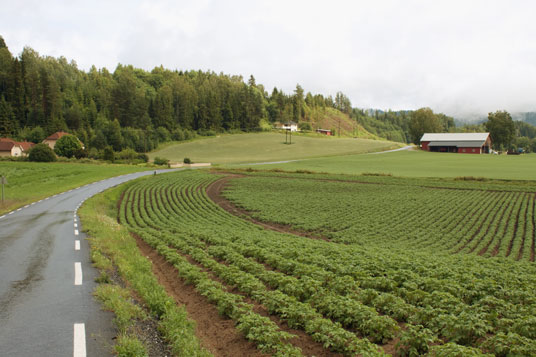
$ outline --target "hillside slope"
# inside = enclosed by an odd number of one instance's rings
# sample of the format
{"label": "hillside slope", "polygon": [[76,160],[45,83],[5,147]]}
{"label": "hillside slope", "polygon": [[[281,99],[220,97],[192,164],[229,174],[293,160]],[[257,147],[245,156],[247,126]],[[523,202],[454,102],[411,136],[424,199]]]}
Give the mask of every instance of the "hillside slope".
{"label": "hillside slope", "polygon": [[292,135],[292,145],[285,144],[285,133],[249,133],[245,134],[224,135],[183,143],[178,143],[166,146],[149,154],[151,161],[156,157],[162,157],[175,162],[182,162],[185,157],[189,158],[194,162],[210,162],[214,164],[228,164],[262,162],[284,161],[308,158],[354,154],[386,150],[399,147],[398,143],[386,141],[356,138],[340,138],[320,136],[316,137],[301,135]]}

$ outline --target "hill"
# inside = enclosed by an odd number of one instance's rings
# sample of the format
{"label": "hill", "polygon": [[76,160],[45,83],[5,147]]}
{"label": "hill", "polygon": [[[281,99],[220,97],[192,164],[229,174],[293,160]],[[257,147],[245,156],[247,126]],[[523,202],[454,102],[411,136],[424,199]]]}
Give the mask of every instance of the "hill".
{"label": "hill", "polygon": [[256,163],[261,162],[284,161],[336,155],[345,155],[385,150],[397,147],[401,144],[386,141],[356,138],[340,138],[320,136],[320,134],[298,135],[292,135],[292,145],[285,145],[285,133],[249,133],[245,134],[222,135],[206,139],[196,140],[185,143],[177,143],[164,147],[149,154],[150,159],[157,157],[163,157],[175,162],[182,162],[185,157],[189,158],[194,162],[209,162],[217,164]]}

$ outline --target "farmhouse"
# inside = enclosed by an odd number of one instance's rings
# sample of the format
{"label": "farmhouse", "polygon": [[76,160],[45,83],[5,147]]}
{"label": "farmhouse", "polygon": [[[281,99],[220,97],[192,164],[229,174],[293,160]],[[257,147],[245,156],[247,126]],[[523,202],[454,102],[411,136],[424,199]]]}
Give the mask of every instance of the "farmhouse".
{"label": "farmhouse", "polygon": [[474,154],[491,153],[491,139],[489,133],[425,133],[420,140],[422,149],[433,152],[442,152],[465,153]]}
{"label": "farmhouse", "polygon": [[0,156],[9,156],[18,157],[22,156],[23,150],[23,149],[18,143],[11,141],[0,141]]}
{"label": "farmhouse", "polygon": [[0,156],[9,156],[18,157],[27,155],[29,151],[35,144],[30,142],[17,142],[9,138],[0,138]]}
{"label": "farmhouse", "polygon": [[286,130],[290,130],[292,132],[296,132],[298,131],[298,127],[297,123],[293,122],[287,122],[289,123],[280,124],[282,125],[278,126],[278,129]]}
{"label": "farmhouse", "polygon": [[316,132],[322,134],[329,136],[333,135],[332,134],[331,130],[325,129],[316,129]]}
{"label": "farmhouse", "polygon": [[51,135],[44,140],[43,143],[47,144],[52,149],[54,149],[56,142],[62,137],[66,135],[70,135],[71,134],[61,131],[57,132],[56,132]]}

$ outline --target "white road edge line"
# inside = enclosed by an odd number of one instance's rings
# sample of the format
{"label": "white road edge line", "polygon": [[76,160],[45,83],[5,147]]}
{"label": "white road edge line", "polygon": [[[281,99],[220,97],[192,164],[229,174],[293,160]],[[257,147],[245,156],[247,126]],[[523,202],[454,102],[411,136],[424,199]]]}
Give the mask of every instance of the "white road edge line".
{"label": "white road edge line", "polygon": [[2,215],[1,217],[0,215],[0,219],[4,218],[5,216],[6,215]]}
{"label": "white road edge line", "polygon": [[74,223],[74,227],[77,228],[78,227],[77,223]]}
{"label": "white road edge line", "polygon": [[74,233],[77,237],[79,235],[79,231],[76,229],[75,228]]}
{"label": "white road edge line", "polygon": [[80,250],[80,242],[79,240],[75,240],[75,250],[78,251]]}
{"label": "white road edge line", "polygon": [[74,326],[74,335],[73,339],[74,343],[73,348],[73,357],[86,357],[86,347],[85,328],[85,324],[83,323],[75,323]]}
{"label": "white road edge line", "polygon": [[75,262],[75,276],[74,285],[82,285],[82,272],[81,263],[79,262]]}

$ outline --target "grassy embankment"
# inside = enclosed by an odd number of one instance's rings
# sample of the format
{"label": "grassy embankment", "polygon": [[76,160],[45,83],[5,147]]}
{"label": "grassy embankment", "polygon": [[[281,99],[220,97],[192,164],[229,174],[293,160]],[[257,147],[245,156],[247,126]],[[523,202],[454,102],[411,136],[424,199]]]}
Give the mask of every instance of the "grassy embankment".
{"label": "grassy embankment", "polygon": [[[179,307],[166,293],[153,274],[150,261],[141,254],[134,240],[126,228],[117,223],[117,202],[124,187],[122,186],[107,191],[88,200],[78,212],[88,235],[91,248],[91,258],[95,266],[101,271],[100,283],[94,294],[103,304],[103,308],[113,311],[116,316],[115,321],[119,334],[114,350],[119,356],[148,356],[147,348],[138,338],[137,326],[150,316],[157,320],[159,329],[168,342],[174,354],[180,356],[211,356],[208,352],[202,348],[194,334],[194,324],[189,320],[183,307]],[[125,283],[126,289],[110,281],[110,276],[116,271]],[[132,294],[143,300],[144,309],[132,303]]]}
{"label": "grassy embankment", "polygon": [[0,162],[0,174],[6,177],[8,182],[5,186],[5,199],[4,203],[0,202],[0,214],[7,212],[27,204],[49,196],[93,182],[108,178],[125,174],[147,170],[147,167],[143,167],[128,165],[96,164],[61,163],[6,162]]}
{"label": "grassy embankment", "polygon": [[[379,173],[410,177],[457,177],[468,176],[512,180],[536,180],[536,154],[528,154],[516,156],[500,155],[471,155],[444,153],[431,153],[418,150],[406,151],[368,155],[349,155],[334,157],[319,158],[282,164],[263,165],[261,169],[281,169],[286,171],[305,170],[320,172],[350,174],[357,175],[365,173]],[[261,167],[255,166],[258,170]]]}
{"label": "grassy embankment", "polygon": [[309,135],[292,135],[292,145],[285,145],[285,133],[249,133],[233,135],[223,135],[195,141],[166,146],[149,154],[151,161],[155,157],[163,157],[175,162],[182,162],[186,156],[194,162],[209,162],[213,164],[232,164],[258,162],[269,162],[301,159],[328,156],[346,155],[386,150],[401,147],[400,143],[386,141],[367,139],[326,137],[319,134]]}

